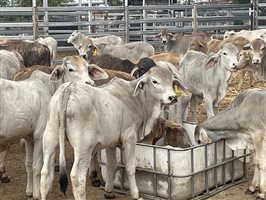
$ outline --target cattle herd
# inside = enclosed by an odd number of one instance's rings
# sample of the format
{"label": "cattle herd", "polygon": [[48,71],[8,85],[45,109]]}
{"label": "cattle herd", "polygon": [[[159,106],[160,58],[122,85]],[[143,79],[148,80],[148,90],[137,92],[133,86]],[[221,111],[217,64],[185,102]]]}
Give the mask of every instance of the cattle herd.
{"label": "cattle herd", "polygon": [[[201,143],[209,143],[224,139],[233,150],[249,148],[253,152],[254,174],[248,193],[256,194],[253,199],[266,199],[266,87],[254,88],[255,82],[264,82],[266,78],[266,29],[250,31],[244,30],[239,32],[227,31],[221,41],[207,33],[199,32],[188,35],[173,34],[164,29],[153,38],[162,41],[165,52],[156,54],[153,46],[146,42],[123,43],[122,38],[113,35],[96,38],[89,37],[76,30],[69,37],[67,41],[75,47],[79,55],[66,56],[56,66],[57,52],[57,42],[53,37],[40,38],[36,41],[0,40],[0,183],[8,183],[10,179],[5,171],[5,166],[8,149],[13,142],[20,141],[25,144],[26,154],[25,164],[27,175],[26,193],[27,199],[48,199],[54,178],[57,146],[59,149],[59,160],[60,190],[65,193],[68,185],[65,152],[65,140],[70,143],[74,151],[74,161],[70,175],[74,199],[79,200],[86,200],[86,176],[89,168],[89,175],[94,186],[105,184],[104,191],[105,198],[115,198],[113,181],[117,166],[116,147],[121,147],[132,199],[141,199],[135,178],[135,153],[136,141],[154,145],[160,138],[165,137],[165,143],[177,147],[187,147]],[[226,96],[233,72],[237,74],[238,83],[235,89],[239,95],[224,109],[219,108],[219,104]],[[107,176],[104,184],[96,153],[105,148],[107,163]],[[190,120],[197,123],[193,139],[189,138],[182,122]],[[203,102],[208,120],[198,123],[198,105]],[[248,89],[243,87],[246,72],[250,80]]]}

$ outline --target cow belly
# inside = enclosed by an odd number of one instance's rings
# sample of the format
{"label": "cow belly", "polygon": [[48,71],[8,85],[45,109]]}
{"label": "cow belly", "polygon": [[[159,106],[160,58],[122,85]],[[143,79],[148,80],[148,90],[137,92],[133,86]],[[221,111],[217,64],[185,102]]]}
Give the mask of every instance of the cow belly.
{"label": "cow belly", "polygon": [[16,90],[15,87],[11,90],[5,89],[1,95],[0,102],[1,100],[0,108],[1,112],[0,113],[0,135],[1,143],[4,142],[11,141],[16,139],[25,137],[33,132],[34,129],[39,116],[41,106],[40,105],[40,101],[33,95],[33,91],[23,90]]}
{"label": "cow belly", "polygon": [[11,142],[18,139],[23,138],[33,133],[34,127],[34,123],[32,118],[31,117],[28,119],[24,117],[19,115],[19,113],[13,113],[12,115],[6,116],[5,117],[1,116],[0,129],[0,144]]}

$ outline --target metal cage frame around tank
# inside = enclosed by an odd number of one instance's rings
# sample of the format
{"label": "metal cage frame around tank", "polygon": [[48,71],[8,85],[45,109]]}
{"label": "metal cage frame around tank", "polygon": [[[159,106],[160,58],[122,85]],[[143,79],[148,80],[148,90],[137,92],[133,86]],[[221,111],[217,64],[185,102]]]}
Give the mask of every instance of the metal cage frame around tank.
{"label": "metal cage frame around tank", "polygon": [[[156,153],[157,149],[166,149],[168,152],[168,173],[167,175],[156,170],[145,169],[137,167],[135,171],[141,171],[153,174],[154,195],[149,195],[141,193],[141,196],[148,199],[171,199],[171,193],[172,195],[171,186],[171,178],[184,178],[191,177],[192,198],[197,200],[201,199],[205,199],[224,190],[228,188],[246,181],[248,178],[248,173],[247,160],[251,153],[250,154],[247,149],[241,150],[244,154],[240,156],[235,156],[235,151],[231,150],[231,157],[228,159],[226,159],[226,144],[224,140],[206,144],[202,144],[200,145],[182,149],[169,149],[165,147],[152,145],[142,144],[138,143],[138,145],[153,148],[154,163],[154,169],[156,169]],[[170,151],[191,151],[191,168],[192,170],[190,174],[182,175],[177,176],[170,173],[171,169],[170,162],[172,158],[171,157]],[[162,198],[157,195],[158,175],[167,176],[168,184],[168,198]],[[199,148],[204,146],[204,157],[205,169],[195,172],[194,170],[195,168],[194,163],[195,149]],[[195,181],[194,177],[201,173],[205,173],[205,191],[201,194],[196,197],[194,189],[195,187]],[[121,161],[118,165],[117,170],[121,170],[121,187],[115,189],[115,192],[125,194],[129,194],[128,190],[124,188],[125,178],[125,166],[122,162],[123,158],[123,154],[120,150]],[[236,181],[234,175],[235,167],[234,162],[239,159],[243,159],[243,177],[237,180]],[[214,143],[214,154],[215,164],[208,167],[208,147]],[[208,184],[208,171],[214,169],[215,188],[209,189]],[[217,144],[220,142],[224,143],[222,145],[223,161],[219,163],[217,161]],[[231,180],[226,182],[225,165],[230,163],[232,167],[231,174]],[[217,168],[222,166],[222,179],[223,184],[219,186],[217,179]],[[101,166],[106,164],[104,162],[100,161]]]}

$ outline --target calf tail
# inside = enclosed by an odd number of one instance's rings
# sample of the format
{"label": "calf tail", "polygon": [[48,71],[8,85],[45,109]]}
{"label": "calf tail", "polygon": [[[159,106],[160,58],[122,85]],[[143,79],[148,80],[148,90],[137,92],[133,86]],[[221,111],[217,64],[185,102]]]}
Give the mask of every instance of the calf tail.
{"label": "calf tail", "polygon": [[[61,123],[60,122],[59,135],[59,144],[60,148],[59,161],[59,167],[60,165],[59,174],[60,178],[59,180],[60,186],[60,190],[65,194],[67,189],[68,183],[67,173],[66,166],[65,151],[64,146],[65,148],[65,122]],[[63,112],[64,117],[63,120],[64,122],[65,120],[65,112]]]}
{"label": "calf tail", "polygon": [[59,144],[60,153],[59,154],[59,177],[60,175],[59,181],[60,185],[60,189],[65,195],[67,188],[68,184],[68,180],[66,167],[65,150],[65,140],[66,130],[67,126],[66,121],[67,103],[70,95],[70,89],[67,88],[71,85],[71,83],[63,90],[59,99]]}

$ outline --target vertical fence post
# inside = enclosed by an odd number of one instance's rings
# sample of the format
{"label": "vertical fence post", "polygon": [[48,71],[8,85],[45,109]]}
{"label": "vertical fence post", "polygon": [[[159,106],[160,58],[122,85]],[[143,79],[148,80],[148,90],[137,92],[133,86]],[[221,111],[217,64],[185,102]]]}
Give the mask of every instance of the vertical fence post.
{"label": "vertical fence post", "polygon": [[[147,17],[147,11],[145,10],[144,9],[142,15],[143,13],[143,19],[145,20]],[[143,34],[143,37],[142,39],[145,43],[147,40],[147,35],[145,34]],[[146,31],[146,27],[147,25],[144,21],[143,26],[143,31]],[[146,3],[145,0],[143,0],[143,7],[144,7]]]}
{"label": "vertical fence post", "polygon": [[249,14],[250,18],[250,29],[253,30],[254,30],[254,0],[250,0]]}
{"label": "vertical fence post", "polygon": [[33,28],[33,38],[35,41],[38,37],[38,12],[36,4],[36,0],[33,0],[32,3],[32,9],[33,15],[32,13]]}
{"label": "vertical fence post", "polygon": [[254,22],[255,26],[254,24],[254,29],[257,29],[258,27],[259,21],[258,23],[259,9],[259,0],[252,0],[254,1],[253,5],[254,11]]}
{"label": "vertical fence post", "polygon": [[[82,7],[82,0],[78,0],[78,7]],[[79,15],[77,17],[79,23],[81,20],[81,15]],[[78,26],[78,30],[80,31],[81,30],[81,26]]]}
{"label": "vertical fence post", "polygon": [[[44,22],[47,23],[48,23],[49,19],[48,18],[48,11],[45,11],[44,14]],[[44,35],[48,36],[49,35],[48,30],[49,32],[49,25],[48,25],[44,27],[44,33],[45,31]],[[43,7],[47,9],[48,7],[48,0],[43,0]]]}
{"label": "vertical fence post", "polygon": [[[88,21],[91,22],[92,15],[92,11],[90,9],[88,12]],[[92,0],[88,0],[88,7],[91,8],[92,6]],[[88,27],[88,32],[91,33],[92,29],[90,24]]]}
{"label": "vertical fence post", "polygon": [[192,10],[192,19],[193,17],[192,22],[192,28],[193,32],[197,32],[198,27],[197,18],[197,7],[194,3]]}
{"label": "vertical fence post", "polygon": [[129,41],[129,13],[128,0],[125,0],[125,14],[124,12],[125,18],[125,42],[128,43]]}

